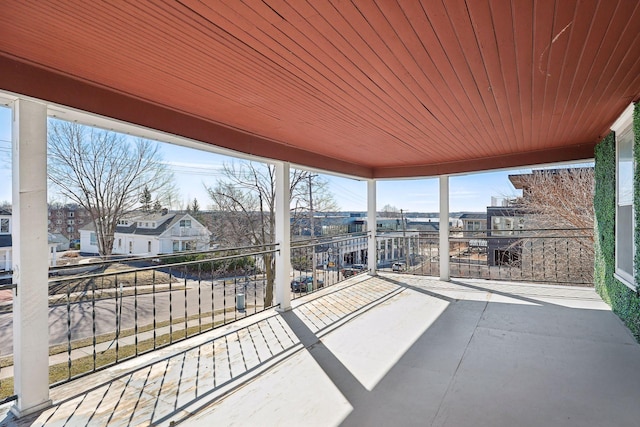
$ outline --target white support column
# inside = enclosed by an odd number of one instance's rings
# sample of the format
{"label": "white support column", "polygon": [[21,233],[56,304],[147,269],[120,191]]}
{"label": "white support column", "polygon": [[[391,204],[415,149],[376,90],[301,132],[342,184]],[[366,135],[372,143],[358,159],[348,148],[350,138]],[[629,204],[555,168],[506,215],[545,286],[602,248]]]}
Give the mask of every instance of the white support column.
{"label": "white support column", "polygon": [[275,300],[279,307],[279,311],[286,311],[291,309],[291,294],[290,283],[291,261],[290,256],[291,252],[290,237],[290,164],[286,162],[276,162],[276,189],[275,212],[275,231],[277,247],[278,252],[276,257],[275,280]]}
{"label": "white support column", "polygon": [[13,105],[12,149],[12,202],[13,280],[17,285],[14,295],[13,330],[14,374],[14,388],[18,400],[11,410],[18,417],[35,412],[51,404],[49,397],[49,371],[48,348],[49,337],[48,308],[48,266],[49,262],[47,222],[47,107],[43,104],[19,98]]}
{"label": "white support column", "polygon": [[377,242],[376,231],[377,227],[376,208],[376,180],[369,180],[367,183],[367,204],[368,208],[367,215],[367,226],[369,234],[368,247],[368,268],[370,271],[369,275],[376,275],[377,263],[377,253],[376,249],[377,247],[376,240]]}
{"label": "white support column", "polygon": [[440,280],[446,281],[450,281],[449,250],[449,176],[439,176],[439,199],[440,203],[439,218],[439,252]]}

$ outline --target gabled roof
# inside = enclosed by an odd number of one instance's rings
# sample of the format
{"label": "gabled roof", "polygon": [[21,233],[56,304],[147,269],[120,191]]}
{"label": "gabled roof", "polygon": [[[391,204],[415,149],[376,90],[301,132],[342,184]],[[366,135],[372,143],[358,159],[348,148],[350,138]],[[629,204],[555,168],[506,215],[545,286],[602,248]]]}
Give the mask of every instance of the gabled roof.
{"label": "gabled roof", "polygon": [[[140,216],[133,218],[129,218],[134,222],[129,226],[120,226],[116,227],[116,233],[154,236],[159,236],[179,220],[184,217],[185,214],[168,213],[167,215],[153,214]],[[157,228],[138,227],[138,222],[153,222],[154,220],[157,224]]]}
{"label": "gabled roof", "polygon": [[[109,2],[89,7],[85,0],[67,0],[63,2],[3,2],[0,17],[0,89],[29,96],[244,153],[366,178],[427,176],[593,158],[593,149],[629,103],[640,98],[640,2],[632,0],[404,1],[258,1],[218,3],[159,0],[152,2]],[[73,113],[56,107],[59,118]]]}
{"label": "gabled roof", "polygon": [[486,222],[487,217],[486,213],[463,213],[459,218],[459,219],[464,220],[485,220]]}
{"label": "gabled roof", "polygon": [[[129,214],[127,219],[133,222],[129,226],[117,225],[115,232],[117,233],[150,236],[160,236],[182,219],[188,219],[200,224],[197,220],[187,213],[168,213],[166,214]],[[154,228],[142,227],[138,227],[138,222],[156,222],[157,226]],[[95,231],[95,226],[92,221],[79,229],[82,231]],[[210,234],[208,230],[205,231]]]}

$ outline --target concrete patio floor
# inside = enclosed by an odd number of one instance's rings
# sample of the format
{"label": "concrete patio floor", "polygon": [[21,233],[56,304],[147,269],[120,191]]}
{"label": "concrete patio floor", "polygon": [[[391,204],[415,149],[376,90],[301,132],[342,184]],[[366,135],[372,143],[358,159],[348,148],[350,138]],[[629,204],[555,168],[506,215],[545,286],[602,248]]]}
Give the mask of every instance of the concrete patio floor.
{"label": "concrete patio floor", "polygon": [[376,277],[359,276],[293,302],[294,310],[282,313],[271,310],[50,390],[54,405],[41,413],[17,421],[7,414],[0,416],[0,425],[94,426],[183,425],[290,426],[531,426],[635,426],[640,424],[640,347],[627,329],[590,288],[469,280],[441,281],[431,278],[397,274],[382,274]]}

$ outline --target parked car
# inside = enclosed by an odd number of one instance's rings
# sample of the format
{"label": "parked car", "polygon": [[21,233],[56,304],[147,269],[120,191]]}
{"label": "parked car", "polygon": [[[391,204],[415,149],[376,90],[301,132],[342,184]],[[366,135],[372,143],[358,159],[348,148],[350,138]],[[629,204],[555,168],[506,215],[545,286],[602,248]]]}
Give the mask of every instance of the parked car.
{"label": "parked car", "polygon": [[368,270],[368,269],[367,265],[363,264],[353,264],[351,268],[361,271],[363,271]]}
{"label": "parked car", "polygon": [[347,278],[357,274],[362,273],[362,270],[349,267],[350,268],[345,268],[342,270],[342,274],[344,278]]}
{"label": "parked car", "polygon": [[405,271],[406,269],[406,264],[404,263],[397,262],[392,264],[392,271],[397,272]]}
{"label": "parked car", "polygon": [[[308,284],[313,283],[313,276],[301,276],[294,279],[291,283],[291,290],[294,292],[302,292],[307,291]],[[318,289],[324,286],[322,279],[318,279],[317,283]]]}

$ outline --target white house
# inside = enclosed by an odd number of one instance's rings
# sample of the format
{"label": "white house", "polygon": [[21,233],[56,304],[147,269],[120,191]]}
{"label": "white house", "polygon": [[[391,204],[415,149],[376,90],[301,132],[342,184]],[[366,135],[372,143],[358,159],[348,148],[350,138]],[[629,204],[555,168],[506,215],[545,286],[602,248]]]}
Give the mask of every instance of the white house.
{"label": "white house", "polygon": [[11,230],[11,213],[3,209],[0,209],[0,270],[11,270],[12,261],[11,260],[12,245]]}
{"label": "white house", "polygon": [[[112,254],[151,255],[166,254],[184,251],[203,250],[208,249],[211,236],[211,232],[193,217],[185,213],[169,213],[165,210],[161,213],[154,214],[134,213],[120,220],[116,229]],[[91,223],[80,229],[80,251],[84,253],[99,254],[94,224]]]}
{"label": "white house", "polygon": [[[12,229],[11,216],[12,216],[11,212],[5,209],[0,209],[0,271],[8,271],[12,270],[12,234],[11,236]],[[56,247],[59,243],[55,240],[53,235],[49,234],[49,266],[55,266],[56,260]]]}

